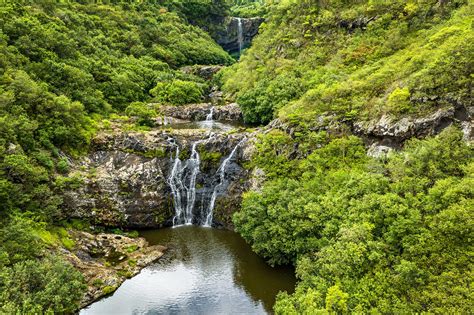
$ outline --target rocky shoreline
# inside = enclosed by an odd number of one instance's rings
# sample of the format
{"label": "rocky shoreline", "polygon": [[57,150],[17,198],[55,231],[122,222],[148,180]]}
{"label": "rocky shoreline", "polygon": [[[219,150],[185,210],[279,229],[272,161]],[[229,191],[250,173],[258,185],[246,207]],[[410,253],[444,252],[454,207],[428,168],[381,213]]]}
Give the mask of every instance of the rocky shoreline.
{"label": "rocky shoreline", "polygon": [[131,238],[123,235],[103,233],[96,234],[80,231],[71,231],[70,233],[76,244],[72,250],[62,249],[60,254],[74,266],[78,270],[83,274],[87,285],[87,289],[80,306],[82,308],[113,292],[126,280],[136,275],[144,268],[161,257],[166,250],[166,246],[154,245],[150,246],[143,237]]}

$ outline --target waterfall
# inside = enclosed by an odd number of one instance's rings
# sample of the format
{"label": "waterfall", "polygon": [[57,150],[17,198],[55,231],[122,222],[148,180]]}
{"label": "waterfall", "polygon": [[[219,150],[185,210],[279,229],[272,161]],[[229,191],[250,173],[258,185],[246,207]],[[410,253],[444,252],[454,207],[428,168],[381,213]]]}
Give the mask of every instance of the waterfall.
{"label": "waterfall", "polygon": [[242,20],[241,18],[237,18],[238,34],[238,39],[239,51],[239,55],[241,54],[243,47],[243,33]]}
{"label": "waterfall", "polygon": [[172,194],[174,203],[175,211],[175,215],[173,219],[173,226],[181,224],[183,214],[182,203],[182,198],[181,193],[184,189],[184,186],[181,180],[183,169],[181,160],[179,158],[180,151],[179,149],[179,145],[174,142],[174,139],[170,139],[168,140],[171,145],[176,147],[175,154],[175,158],[173,162],[173,166],[170,173],[168,180],[168,184],[172,190]]}
{"label": "waterfall", "polygon": [[188,187],[187,185],[186,190],[187,192],[186,207],[185,224],[192,224],[193,212],[194,205],[195,201],[196,189],[195,190],[196,182],[196,177],[199,172],[200,158],[199,154],[196,149],[196,146],[200,141],[193,143],[192,148],[191,155],[186,164],[186,165],[191,171]]}
{"label": "waterfall", "polygon": [[212,225],[213,215],[213,211],[215,204],[216,199],[220,188],[224,185],[225,181],[226,168],[229,163],[235,154],[237,149],[245,139],[244,138],[237,144],[226,159],[222,163],[216,172],[219,176],[219,183],[214,187],[209,204],[207,211],[206,220],[205,218],[204,226],[210,227]]}
{"label": "waterfall", "polygon": [[213,119],[214,106],[213,108],[212,106],[209,113],[206,117],[206,121],[212,121]]}
{"label": "waterfall", "polygon": [[[185,224],[188,225],[192,224],[194,216],[193,211],[196,198],[196,179],[200,169],[200,157],[196,148],[198,144],[208,141],[214,137],[214,133],[210,133],[208,139],[196,141],[192,145],[190,158],[183,163],[179,157],[180,154],[179,145],[175,143],[174,139],[170,139],[168,140],[171,145],[176,147],[175,156],[170,174],[168,178],[168,184],[170,187],[172,192],[175,210],[175,215],[173,219],[173,226]],[[182,206],[184,202],[185,207]]]}
{"label": "waterfall", "polygon": [[228,156],[223,161],[216,172],[217,182],[213,188],[209,189],[213,193],[208,197],[203,197],[203,200],[209,200],[208,205],[202,205],[201,213],[200,217],[195,218],[196,190],[196,181],[197,177],[200,172],[200,157],[197,148],[199,144],[207,142],[214,138],[215,134],[211,133],[207,139],[195,141],[192,145],[190,157],[185,161],[181,161],[179,145],[171,138],[168,139],[168,143],[175,148],[175,156],[171,155],[170,160],[172,167],[167,181],[172,193],[175,212],[173,219],[173,226],[188,225],[199,222],[203,226],[211,226],[213,218],[213,212],[217,195],[223,189],[225,182],[226,171],[238,148],[245,139],[243,139],[236,145]]}

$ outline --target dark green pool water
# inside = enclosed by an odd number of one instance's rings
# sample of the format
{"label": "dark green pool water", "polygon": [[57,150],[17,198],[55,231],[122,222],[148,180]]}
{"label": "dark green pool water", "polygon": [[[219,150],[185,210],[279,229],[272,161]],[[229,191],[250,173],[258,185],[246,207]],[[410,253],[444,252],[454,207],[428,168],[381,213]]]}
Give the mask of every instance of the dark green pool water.
{"label": "dark green pool water", "polygon": [[145,269],[138,275],[127,281],[111,296],[103,299],[82,310],[80,314],[261,314],[271,312],[277,294],[280,290],[293,292],[295,284],[294,269],[287,267],[271,268],[264,260],[257,256],[237,233],[221,230],[192,226],[148,231],[141,233],[151,244],[160,244],[169,247],[168,252],[158,261]]}

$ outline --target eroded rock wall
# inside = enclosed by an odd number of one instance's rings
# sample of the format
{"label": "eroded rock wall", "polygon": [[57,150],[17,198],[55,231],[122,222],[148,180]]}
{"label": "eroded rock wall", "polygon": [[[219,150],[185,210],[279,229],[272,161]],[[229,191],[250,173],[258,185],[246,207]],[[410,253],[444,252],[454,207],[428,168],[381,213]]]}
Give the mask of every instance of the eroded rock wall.
{"label": "eroded rock wall", "polygon": [[[194,130],[154,130],[146,133],[130,132],[102,133],[93,140],[90,154],[74,164],[74,172],[83,178],[83,185],[65,192],[65,206],[70,218],[86,219],[93,224],[131,228],[155,228],[169,225],[175,213],[171,191],[168,180],[175,156],[175,144],[180,145],[180,160],[187,160],[193,142],[203,139],[207,140],[197,147],[201,157],[201,170],[197,177],[196,186],[196,211],[203,207],[218,179],[216,174],[219,166],[225,158],[246,135],[242,133],[229,134],[225,133],[217,133],[210,137],[208,132],[198,129]],[[216,225],[229,226],[231,214],[238,209],[242,192],[246,187],[247,170],[242,167],[243,161],[242,148],[237,151],[235,157],[230,164],[226,175],[230,189],[217,195],[215,214],[225,207],[226,215],[216,216]]]}

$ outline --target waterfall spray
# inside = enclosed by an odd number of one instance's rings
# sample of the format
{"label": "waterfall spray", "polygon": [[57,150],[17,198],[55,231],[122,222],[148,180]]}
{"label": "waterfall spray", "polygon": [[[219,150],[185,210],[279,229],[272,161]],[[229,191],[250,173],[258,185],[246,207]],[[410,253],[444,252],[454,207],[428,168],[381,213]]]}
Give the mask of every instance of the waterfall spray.
{"label": "waterfall spray", "polygon": [[174,142],[174,139],[168,139],[169,143],[176,148],[175,153],[175,157],[173,162],[173,166],[170,173],[168,180],[168,184],[170,187],[172,192],[175,210],[175,215],[173,218],[173,226],[180,224],[180,221],[183,215],[182,203],[182,199],[181,193],[183,190],[183,184],[181,180],[183,169],[181,160],[179,158],[180,151],[179,149],[179,145]]}

